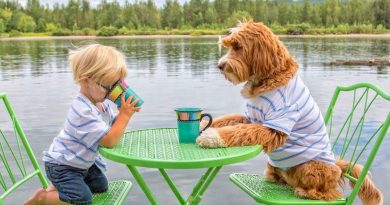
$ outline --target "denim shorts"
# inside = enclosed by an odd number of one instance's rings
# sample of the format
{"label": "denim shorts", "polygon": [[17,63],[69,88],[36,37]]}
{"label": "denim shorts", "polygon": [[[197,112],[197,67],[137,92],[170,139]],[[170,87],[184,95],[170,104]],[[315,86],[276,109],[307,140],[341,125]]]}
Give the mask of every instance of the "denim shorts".
{"label": "denim shorts", "polygon": [[106,192],[108,188],[108,182],[106,177],[102,171],[94,164],[88,169],[81,169],[73,167],[66,165],[62,165],[45,162],[45,168],[47,176],[57,190],[58,191],[60,200],[67,203],[77,205],[88,205],[92,203],[92,193],[97,193]]}

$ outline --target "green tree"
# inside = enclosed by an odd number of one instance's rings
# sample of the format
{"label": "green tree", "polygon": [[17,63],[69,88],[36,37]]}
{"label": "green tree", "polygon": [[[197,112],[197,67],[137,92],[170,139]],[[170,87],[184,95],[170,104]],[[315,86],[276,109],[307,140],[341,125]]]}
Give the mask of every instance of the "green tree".
{"label": "green tree", "polygon": [[176,0],[167,0],[161,12],[161,24],[163,28],[179,28],[182,23],[183,19],[183,12],[181,7],[178,1]]}
{"label": "green tree", "polygon": [[370,11],[366,8],[368,8],[369,2],[366,0],[349,0],[351,1],[345,3],[341,6],[343,11],[342,13],[345,14],[340,17],[341,18],[340,22],[351,24],[359,24],[364,23],[369,19],[371,18],[370,13]]}
{"label": "green tree", "polygon": [[216,12],[215,7],[210,6],[207,10],[204,17],[204,23],[212,25],[210,24],[216,24],[218,22],[218,18],[217,11]]}
{"label": "green tree", "polygon": [[123,10],[122,17],[123,15],[124,20],[126,23],[126,27],[130,29],[136,29],[140,27],[140,22],[137,15],[136,10],[136,5],[126,2],[125,6]]}
{"label": "green tree", "polygon": [[65,32],[69,34],[69,29],[77,30],[87,28],[100,30],[104,27],[119,29],[120,33],[126,33],[125,29],[141,29],[145,28],[158,29],[162,27],[167,29],[197,27],[202,28],[209,25],[213,28],[233,26],[240,20],[252,18],[256,21],[261,21],[269,25],[273,24],[279,26],[281,31],[286,30],[281,27],[288,24],[299,24],[306,23],[320,27],[336,27],[340,25],[339,30],[348,30],[349,26],[345,24],[361,26],[363,24],[370,24],[381,25],[390,29],[390,0],[188,0],[181,6],[178,0],[166,0],[163,8],[158,8],[155,4],[156,0],[126,0],[124,5],[118,4],[119,0],[99,0],[100,4],[96,7],[91,7],[89,0],[68,0],[66,4],[54,3],[53,7],[42,6],[39,0],[25,0],[27,5],[23,8],[17,0],[0,0],[0,15],[2,31],[9,32],[13,30],[30,32],[33,27],[37,32],[49,31],[60,34]]}
{"label": "green tree", "polygon": [[21,12],[17,19],[16,24],[16,28],[18,31],[27,32],[33,32],[35,30],[36,26],[34,19],[32,17],[25,14]]}
{"label": "green tree", "polygon": [[38,22],[38,19],[40,19],[44,17],[44,7],[40,5],[40,4],[39,0],[27,0],[26,8],[25,10],[26,14],[32,17],[33,17],[34,21],[37,22]]}
{"label": "green tree", "polygon": [[256,14],[256,12],[255,1],[253,0],[242,0],[240,10],[247,11],[253,18]]}
{"label": "green tree", "polygon": [[0,19],[2,19],[4,27],[4,31],[8,31],[10,27],[11,19],[12,19],[13,11],[9,8],[0,8]]}
{"label": "green tree", "polygon": [[314,3],[316,4],[313,4],[310,15],[310,19],[309,23],[314,24],[312,25],[320,26],[322,23],[321,14],[320,9],[321,11],[320,5],[318,3]]}
{"label": "green tree", "polygon": [[228,18],[225,24],[228,27],[234,27],[238,24],[237,23],[252,19],[252,17],[248,12],[244,11],[237,11],[233,13],[231,17]]}
{"label": "green tree", "polygon": [[300,19],[302,23],[303,22],[309,22],[310,17],[311,13],[311,5],[310,0],[305,0],[303,6]]}
{"label": "green tree", "polygon": [[303,6],[300,4],[289,4],[288,12],[287,12],[289,15],[288,20],[287,22],[291,24],[292,23],[300,23],[304,22],[300,20],[301,16],[301,11]]}
{"label": "green tree", "polygon": [[[268,24],[277,23],[278,23],[278,15],[279,17],[278,11],[279,13],[277,6],[277,2],[271,1],[267,1],[267,5],[266,9],[268,10],[266,23]],[[284,10],[283,12],[285,12]]]}
{"label": "green tree", "polygon": [[160,15],[159,11],[156,6],[153,0],[147,0],[149,1],[145,2],[142,1],[135,5],[136,7],[135,11],[140,24],[143,27],[156,28],[160,28]]}
{"label": "green tree", "polygon": [[380,24],[384,26],[388,29],[390,28],[390,0],[374,0],[373,5],[374,21],[375,25],[379,25]]}
{"label": "green tree", "polygon": [[21,6],[18,1],[10,0],[5,0],[7,1],[0,0],[0,8],[4,9],[5,8],[11,9],[13,11],[17,10],[21,10]]}
{"label": "green tree", "polygon": [[63,27],[65,26],[66,18],[64,18],[64,8],[63,4],[62,7],[57,1],[53,6],[53,8],[50,17],[47,19],[50,19],[50,22],[56,26],[54,27]]}
{"label": "green tree", "polygon": [[0,33],[1,33],[5,32],[6,28],[5,24],[3,20],[4,19],[0,19]]}
{"label": "green tree", "polygon": [[217,23],[224,23],[229,16],[230,15],[229,10],[228,11],[229,6],[228,2],[225,0],[215,0],[214,3],[214,7],[217,13],[218,19]]}
{"label": "green tree", "polygon": [[[102,0],[95,11],[95,15],[97,22],[97,27],[100,28],[104,26],[114,26],[116,21],[121,18],[120,17],[121,11],[120,4],[115,0],[113,2],[109,2],[106,0]],[[146,15],[148,14],[143,14]]]}
{"label": "green tree", "polygon": [[19,10],[16,10],[12,12],[12,15],[9,21],[7,28],[8,31],[13,30],[17,30],[17,25],[23,13]]}
{"label": "green tree", "polygon": [[46,23],[45,19],[41,18],[39,18],[37,23],[36,30],[38,32],[44,32],[46,29]]}
{"label": "green tree", "polygon": [[45,32],[53,32],[59,29],[57,25],[53,23],[49,23],[47,24],[46,25]]}
{"label": "green tree", "polygon": [[203,24],[204,20],[203,5],[204,2],[201,0],[190,0],[189,2],[184,4],[184,12],[186,15],[184,16],[184,20],[185,22],[193,27],[196,27],[202,24]]}
{"label": "green tree", "polygon": [[321,6],[321,13],[322,21],[323,25],[328,26],[338,25],[340,17],[341,11],[340,4],[339,6],[338,0],[324,0],[324,1]]}
{"label": "green tree", "polygon": [[65,8],[65,12],[62,13],[64,14],[63,18],[68,19],[63,23],[65,23],[64,26],[69,29],[74,30],[79,29],[82,17],[81,14],[81,6],[80,1],[74,0],[70,0]]}
{"label": "green tree", "polygon": [[282,25],[286,25],[289,21],[291,16],[288,14],[292,14],[289,11],[289,3],[285,2],[280,2],[282,3],[278,3],[276,9],[277,7],[278,19],[278,23],[280,23]]}
{"label": "green tree", "polygon": [[264,0],[255,0],[255,11],[254,20],[257,21],[267,22],[268,11],[267,4]]}
{"label": "green tree", "polygon": [[81,22],[79,22],[80,27],[83,28],[95,28],[95,23],[94,16],[92,11],[88,0],[82,0],[81,7]]}
{"label": "green tree", "polygon": [[239,6],[240,4],[239,0],[228,0],[229,6],[229,10],[228,10],[230,14],[233,14],[234,12],[239,10]]}

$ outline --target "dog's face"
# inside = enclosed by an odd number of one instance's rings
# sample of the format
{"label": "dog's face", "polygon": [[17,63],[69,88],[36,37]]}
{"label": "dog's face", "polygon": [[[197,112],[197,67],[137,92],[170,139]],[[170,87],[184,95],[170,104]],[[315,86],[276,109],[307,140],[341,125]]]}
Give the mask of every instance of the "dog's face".
{"label": "dog's face", "polygon": [[250,77],[260,80],[270,77],[281,68],[284,60],[283,59],[290,56],[284,46],[272,32],[262,23],[247,22],[245,23],[241,23],[235,28],[231,29],[231,34],[221,39],[221,44],[229,49],[228,50],[227,54],[220,59],[218,63],[218,67],[227,80],[228,80],[234,84],[237,84],[248,81]]}

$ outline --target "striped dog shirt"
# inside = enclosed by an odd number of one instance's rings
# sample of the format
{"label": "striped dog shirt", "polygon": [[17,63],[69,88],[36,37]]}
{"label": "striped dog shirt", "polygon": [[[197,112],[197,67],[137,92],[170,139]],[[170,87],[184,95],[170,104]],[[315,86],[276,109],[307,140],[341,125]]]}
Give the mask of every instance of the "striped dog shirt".
{"label": "striped dog shirt", "polygon": [[268,161],[272,166],[285,169],[313,160],[318,160],[330,163],[335,163],[335,158],[331,148],[330,142],[320,109],[312,97],[308,89],[298,75],[297,75],[284,86],[274,90],[264,93],[260,96],[249,99],[246,106],[247,108],[245,113],[248,120],[254,123],[258,123],[262,125],[284,133],[288,135],[287,141],[284,145],[274,150],[268,154]]}

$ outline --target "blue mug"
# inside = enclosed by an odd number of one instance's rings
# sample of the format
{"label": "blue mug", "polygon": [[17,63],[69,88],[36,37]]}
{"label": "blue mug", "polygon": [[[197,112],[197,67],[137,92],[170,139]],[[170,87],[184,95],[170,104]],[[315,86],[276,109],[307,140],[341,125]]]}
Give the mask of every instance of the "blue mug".
{"label": "blue mug", "polygon": [[[206,129],[212,124],[212,117],[210,114],[206,113],[202,114],[202,110],[199,108],[179,108],[175,109],[177,116],[178,133],[178,137],[179,143],[195,143],[197,137]],[[201,120],[205,117],[209,118],[208,124],[201,130],[200,129],[200,124]]]}

